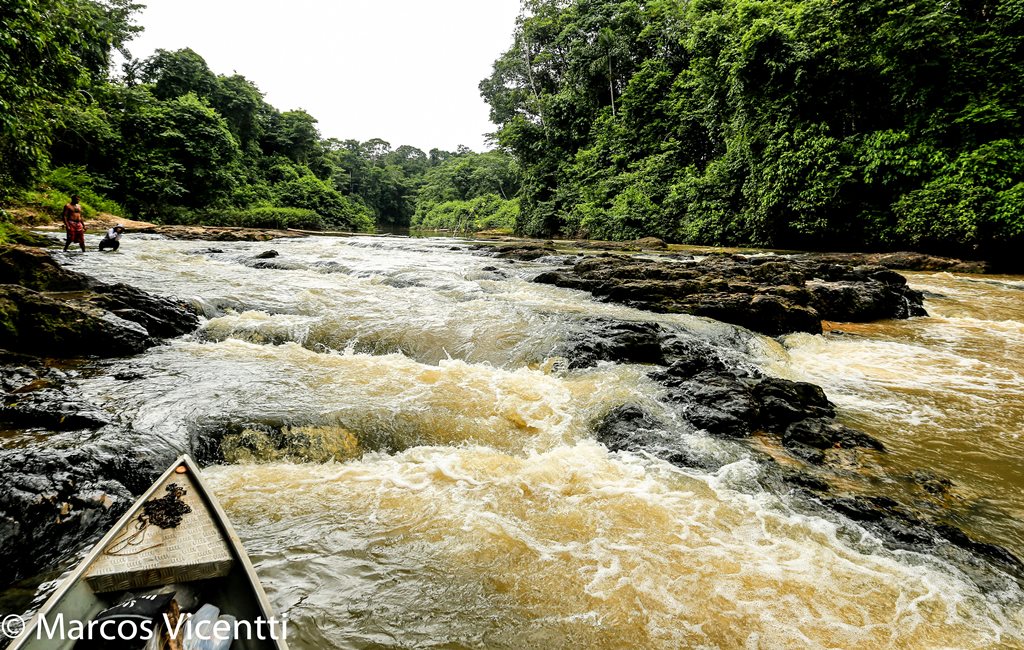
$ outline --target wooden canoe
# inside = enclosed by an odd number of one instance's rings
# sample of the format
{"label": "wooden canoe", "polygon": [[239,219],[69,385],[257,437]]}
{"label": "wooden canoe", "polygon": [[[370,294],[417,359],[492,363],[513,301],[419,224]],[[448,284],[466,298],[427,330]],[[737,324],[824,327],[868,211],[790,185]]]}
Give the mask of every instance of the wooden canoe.
{"label": "wooden canoe", "polygon": [[[107,608],[122,602],[126,594],[136,594],[177,587],[194,593],[202,603],[209,603],[243,623],[241,635],[232,642],[232,650],[287,650],[287,643],[281,632],[281,619],[276,619],[248,556],[222,508],[204,482],[198,467],[188,455],[183,455],[143,494],[63,582],[26,624],[8,650],[69,650],[75,646],[75,639],[50,639],[56,621],[62,620],[68,629],[71,621],[87,622]],[[186,488],[182,499],[191,509],[176,527],[164,529],[151,524],[132,536],[140,527],[139,518],[147,501],[164,496],[170,483]],[[273,635],[268,621],[276,622]],[[156,627],[166,627],[162,621]]]}

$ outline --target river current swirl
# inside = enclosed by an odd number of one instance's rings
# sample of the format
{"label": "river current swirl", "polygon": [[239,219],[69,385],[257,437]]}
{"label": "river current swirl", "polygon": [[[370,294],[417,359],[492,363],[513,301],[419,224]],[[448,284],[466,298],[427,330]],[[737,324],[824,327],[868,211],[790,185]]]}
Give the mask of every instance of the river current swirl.
{"label": "river current swirl", "polygon": [[[929,319],[836,327],[846,334],[769,338],[741,333],[731,326],[683,315],[660,315],[598,302],[585,293],[530,282],[534,275],[559,261],[513,262],[484,257],[455,239],[315,238],[262,243],[181,242],[154,237],[127,237],[119,253],[62,257],[74,270],[194,302],[206,315],[200,330],[81,381],[86,394],[130,422],[146,447],[185,449],[192,431],[229,429],[223,448],[230,462],[204,471],[244,541],[276,610],[289,616],[292,648],[853,648],[1024,647],[1024,594],[1014,587],[992,594],[936,556],[890,549],[851,522],[817,517],[791,505],[786,494],[766,490],[747,446],[681,431],[694,452],[718,459],[716,472],[682,469],[642,453],[611,452],[593,438],[594,423],[616,406],[635,403],[657,411],[657,388],[642,365],[608,364],[572,371],[552,351],[591,317],[660,322],[728,347],[771,374],[818,383],[839,407],[842,420],[882,439],[891,450],[887,462],[902,471],[925,469],[954,481],[957,516],[971,533],[1024,556],[1024,317],[1024,278],[910,274],[911,285],[928,292]],[[274,423],[299,441],[292,447],[261,443],[259,423]],[[251,257],[272,247],[276,268],[252,268]],[[113,375],[130,370],[137,379],[119,382]]]}

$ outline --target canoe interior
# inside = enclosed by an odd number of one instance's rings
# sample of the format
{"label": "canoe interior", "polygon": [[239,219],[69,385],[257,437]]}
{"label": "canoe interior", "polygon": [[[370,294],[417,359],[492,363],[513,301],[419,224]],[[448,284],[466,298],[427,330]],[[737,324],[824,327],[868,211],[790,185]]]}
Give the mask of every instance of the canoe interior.
{"label": "canoe interior", "polygon": [[[250,621],[255,631],[257,619],[270,620],[273,612],[245,552],[220,506],[208,491],[194,462],[184,455],[162,475],[95,547],[32,618],[22,635],[11,644],[10,649],[61,650],[74,648],[76,640],[37,638],[40,620],[44,615],[51,630],[60,613],[65,621],[91,621],[99,612],[123,601],[128,594],[139,595],[178,587],[195,593],[199,604],[210,603],[241,621]],[[147,500],[163,497],[170,482],[187,488],[185,500],[194,512],[185,515],[179,527],[184,532],[191,523],[193,530],[176,536],[175,529],[162,530],[151,526],[137,544],[127,547],[125,555],[110,555],[109,550],[124,547],[122,542],[134,528]],[[232,650],[288,649],[285,640],[239,638],[231,644]],[[265,623],[261,628],[267,637],[270,629]],[[103,594],[90,585],[91,580]],[[175,470],[184,466],[184,474]]]}

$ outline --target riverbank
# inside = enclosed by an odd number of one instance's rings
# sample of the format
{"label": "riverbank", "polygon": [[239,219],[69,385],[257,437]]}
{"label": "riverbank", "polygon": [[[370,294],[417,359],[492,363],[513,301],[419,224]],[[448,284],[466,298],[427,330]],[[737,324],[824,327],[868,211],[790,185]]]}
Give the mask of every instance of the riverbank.
{"label": "riverbank", "polygon": [[[52,414],[55,402],[90,418],[56,426],[59,416],[27,428],[9,421],[3,459],[12,479],[8,493],[35,504],[23,521],[39,515],[38,551],[23,549],[24,558],[64,558],[102,526],[103,513],[117,508],[174,451],[190,450],[209,462],[228,462],[213,475],[230,490],[221,496],[233,518],[258,541],[282,525],[295,536],[305,528],[273,505],[300,492],[266,495],[263,514],[247,518],[247,491],[232,488],[235,469],[270,480],[261,463],[282,479],[335,460],[325,471],[362,472],[437,452],[462,459],[440,462],[439,472],[464,472],[480,450],[502,458],[480,490],[518,462],[537,467],[592,440],[603,443],[596,465],[606,477],[623,470],[615,458],[651,458],[688,476],[731,476],[733,463],[749,463],[753,483],[730,479],[730,490],[763,490],[802,518],[832,522],[850,534],[870,534],[890,550],[917,553],[958,567],[983,590],[1011,592],[1020,568],[1012,554],[956,525],[958,487],[937,473],[909,476],[885,470],[887,442],[848,425],[819,387],[768,375],[750,355],[771,340],[712,320],[644,311],[533,280],[545,273],[568,273],[578,264],[618,259],[557,251],[525,261],[458,240],[290,239],[268,244],[230,241],[214,249],[197,242],[139,238],[112,266],[98,255],[58,256],[66,270],[94,273],[116,284],[130,277],[146,289],[186,295],[205,317],[196,333],[127,360],[58,362],[22,357],[7,359],[6,403],[28,404],[47,388],[55,398],[36,410]],[[257,562],[275,581],[310,569],[287,568],[315,551],[295,552],[277,561],[256,541]],[[376,517],[391,517],[416,490],[393,493]],[[716,527],[731,517],[727,504],[717,503],[718,514],[687,525]],[[670,260],[642,253],[637,264],[649,276]],[[750,271],[764,264],[718,255],[714,261]],[[579,516],[605,518],[597,492]],[[658,536],[658,523],[637,524],[627,535]],[[765,550],[746,546],[733,560],[744,566]],[[416,478],[418,489],[445,489],[437,476]],[[849,268],[850,282],[870,285],[870,274]],[[375,525],[353,517],[345,536]],[[333,537],[331,555],[352,547],[346,539]],[[798,262],[792,268],[774,267],[771,276],[783,277],[804,267]],[[879,490],[881,484],[900,484],[898,500]],[[435,512],[457,495],[450,494],[422,512]],[[673,262],[681,270],[701,269],[680,257]],[[522,478],[523,489],[544,491],[542,485]],[[381,537],[400,549],[402,535]],[[454,523],[441,538],[462,536]],[[464,539],[459,543],[474,549],[480,540]],[[347,507],[324,494],[332,508]]]}

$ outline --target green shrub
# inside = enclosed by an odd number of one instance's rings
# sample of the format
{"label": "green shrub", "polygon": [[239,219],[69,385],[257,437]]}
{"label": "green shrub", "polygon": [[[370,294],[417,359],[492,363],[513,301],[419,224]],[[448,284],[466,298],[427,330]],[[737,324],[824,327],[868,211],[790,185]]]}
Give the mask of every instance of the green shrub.
{"label": "green shrub", "polygon": [[13,220],[7,212],[0,208],[0,244],[20,244],[32,246],[46,246],[49,242],[48,238],[31,232],[12,223]]}
{"label": "green shrub", "polygon": [[362,203],[343,195],[323,181],[310,174],[296,179],[284,181],[275,185],[274,189],[277,195],[277,201],[280,205],[314,211],[322,217],[326,225],[332,228],[360,231],[372,231],[375,226],[372,211]]}
{"label": "green shrub", "polygon": [[464,201],[448,201],[435,205],[424,213],[418,213],[413,217],[412,227],[425,230],[448,230],[456,232],[472,232],[495,229],[512,229],[519,212],[519,202],[517,198],[507,202],[493,193]]}
{"label": "green shrub", "polygon": [[95,212],[107,213],[119,216],[129,216],[124,208],[116,202],[107,198],[103,193],[110,190],[109,183],[100,177],[87,173],[83,167],[58,167],[49,172],[42,185],[61,192],[65,195],[58,212],[63,209],[63,205],[72,194],[78,194],[82,204],[88,206],[92,216]]}
{"label": "green shrub", "polygon": [[259,207],[255,208],[209,212],[202,215],[197,223],[208,226],[231,226],[255,228],[286,229],[290,228],[321,231],[327,228],[325,221],[317,212],[308,209],[273,207]]}

